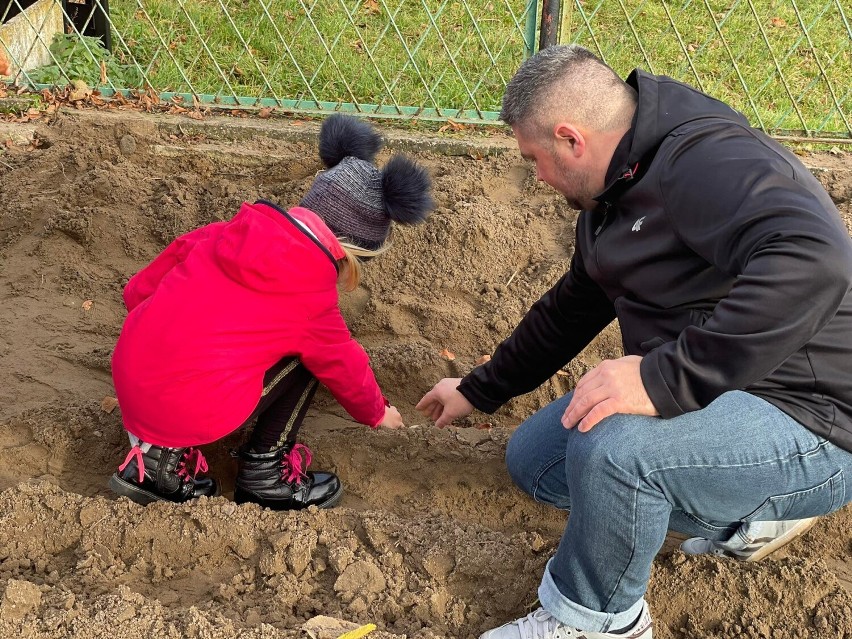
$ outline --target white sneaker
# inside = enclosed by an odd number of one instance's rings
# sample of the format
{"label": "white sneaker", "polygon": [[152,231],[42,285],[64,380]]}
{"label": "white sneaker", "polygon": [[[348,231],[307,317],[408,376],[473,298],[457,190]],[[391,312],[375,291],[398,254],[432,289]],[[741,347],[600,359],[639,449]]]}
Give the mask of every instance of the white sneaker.
{"label": "white sneaker", "polygon": [[644,603],[639,619],[631,629],[621,634],[591,632],[578,630],[562,624],[543,608],[539,608],[527,616],[486,632],[478,639],[652,639],[652,629],[653,625],[647,603]]}
{"label": "white sneaker", "polygon": [[816,522],[818,517],[804,519],[772,522],[760,522],[760,532],[753,542],[747,544],[743,543],[738,545],[730,542],[719,542],[697,537],[689,539],[683,542],[680,547],[683,552],[690,555],[709,554],[718,556],[731,557],[741,561],[752,562],[762,559],[790,542],[811,528]]}

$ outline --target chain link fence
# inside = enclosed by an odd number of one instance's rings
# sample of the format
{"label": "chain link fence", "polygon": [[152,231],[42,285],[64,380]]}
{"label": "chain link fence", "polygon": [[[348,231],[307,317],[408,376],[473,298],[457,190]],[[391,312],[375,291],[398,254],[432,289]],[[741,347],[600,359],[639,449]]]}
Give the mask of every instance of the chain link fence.
{"label": "chain link fence", "polygon": [[[350,112],[376,116],[479,123],[497,122],[504,85],[524,59],[540,46],[554,41],[579,43],[593,50],[624,76],[635,66],[678,78],[730,103],[744,113],[753,124],[774,135],[837,142],[852,142],[852,10],[845,0],[571,0],[540,2],[531,0],[75,0],[0,0],[4,28],[16,21],[29,38],[23,46],[1,31],[0,38],[16,82],[40,89],[82,81],[106,95],[152,90],[162,99],[187,104],[271,108],[299,113]],[[44,27],[51,21],[32,11],[31,5],[47,5],[48,14],[63,25],[57,32]]]}

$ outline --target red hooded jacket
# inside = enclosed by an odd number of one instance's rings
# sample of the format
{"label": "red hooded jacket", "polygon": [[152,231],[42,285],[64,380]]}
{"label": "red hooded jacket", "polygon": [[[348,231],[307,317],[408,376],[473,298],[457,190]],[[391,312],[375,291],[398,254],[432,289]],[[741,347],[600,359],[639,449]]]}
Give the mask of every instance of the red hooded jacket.
{"label": "red hooded jacket", "polygon": [[212,442],[239,428],[253,412],[262,394],[264,373],[285,356],[296,356],[326,386],[355,420],[374,427],[383,419],[386,402],[376,382],[367,354],[351,336],[338,307],[337,262],[344,254],[339,242],[315,212],[297,206],[286,213],[267,203],[244,204],[232,221],[209,224],[176,239],[151,264],[131,278],[123,292],[128,314],[111,360],[114,384],[126,429],[145,442],[166,447],[188,447]]}

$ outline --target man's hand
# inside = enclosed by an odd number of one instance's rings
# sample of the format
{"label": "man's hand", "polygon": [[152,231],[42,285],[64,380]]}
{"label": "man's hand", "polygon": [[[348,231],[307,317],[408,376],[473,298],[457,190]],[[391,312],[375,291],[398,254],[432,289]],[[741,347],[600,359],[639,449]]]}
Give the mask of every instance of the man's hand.
{"label": "man's hand", "polygon": [[391,429],[399,429],[404,427],[402,417],[398,410],[393,406],[387,406],[385,409],[385,413],[383,419],[377,425],[377,427]]}
{"label": "man's hand", "polygon": [[613,360],[605,360],[581,378],[576,387],[571,401],[564,413],[561,421],[564,427],[569,429],[578,426],[579,431],[586,432],[590,430],[603,419],[616,413],[655,416],[660,414],[649,398],[640,376],[640,366],[642,358],[638,356],[628,356]]}
{"label": "man's hand", "polygon": [[415,408],[429,418],[433,420],[438,428],[442,428],[451,424],[453,420],[466,416],[472,412],[474,407],[457,389],[462,378],[444,378],[437,383],[418,403]]}

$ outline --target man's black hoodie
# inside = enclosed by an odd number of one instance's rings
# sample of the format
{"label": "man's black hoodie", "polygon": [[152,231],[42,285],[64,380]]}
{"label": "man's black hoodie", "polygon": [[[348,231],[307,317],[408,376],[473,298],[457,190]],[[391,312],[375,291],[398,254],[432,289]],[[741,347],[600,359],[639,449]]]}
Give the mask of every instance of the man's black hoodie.
{"label": "man's black hoodie", "polygon": [[852,452],[852,242],[829,195],[795,156],[762,133],[750,127],[744,117],[721,102],[675,80],[635,70],[626,81],[639,92],[633,125],[616,150],[607,173],[607,189],[596,198],[597,208],[579,214],[575,250],[569,271],[530,310],[511,336],[499,345],[490,361],[470,372],[458,389],[476,408],[491,413],[511,398],[534,389],[572,359],[615,317],[619,320],[625,354],[642,355],[641,378],[660,416],[669,418],[705,407],[725,391],[744,390],[767,400],[817,434]]}

